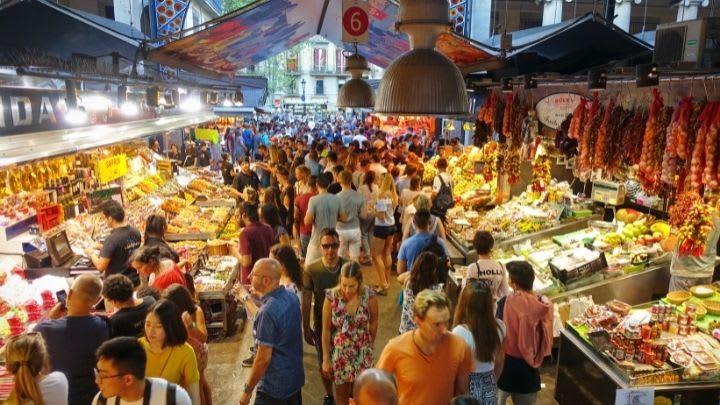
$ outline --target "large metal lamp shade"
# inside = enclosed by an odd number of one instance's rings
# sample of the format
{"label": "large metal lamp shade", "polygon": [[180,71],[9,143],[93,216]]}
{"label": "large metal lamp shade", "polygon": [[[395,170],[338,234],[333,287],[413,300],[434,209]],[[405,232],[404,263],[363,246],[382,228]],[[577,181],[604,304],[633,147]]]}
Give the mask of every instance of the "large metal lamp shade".
{"label": "large metal lamp shade", "polygon": [[375,106],[375,113],[391,115],[427,115],[450,116],[468,115],[469,111],[469,104],[462,74],[455,64],[444,55],[434,49],[437,38],[440,34],[449,30],[450,24],[446,0],[401,0],[397,26],[400,31],[407,34],[412,50],[397,58],[386,70],[380,86]]}
{"label": "large metal lamp shade", "polygon": [[374,104],[374,96],[373,91],[369,83],[361,78],[364,71],[368,70],[368,64],[364,57],[356,53],[347,57],[347,66],[345,70],[351,73],[351,79],[346,82],[339,90],[337,102],[338,107],[343,108],[373,108]]}

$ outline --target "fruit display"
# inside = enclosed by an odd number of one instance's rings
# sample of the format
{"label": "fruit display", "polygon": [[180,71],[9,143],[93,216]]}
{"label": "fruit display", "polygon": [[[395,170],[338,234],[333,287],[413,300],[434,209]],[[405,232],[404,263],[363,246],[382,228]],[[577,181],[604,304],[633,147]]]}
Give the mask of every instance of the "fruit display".
{"label": "fruit display", "polygon": [[[448,173],[452,176],[453,182],[453,191],[454,195],[459,201],[468,206],[472,206],[484,201],[486,203],[488,199],[484,199],[475,198],[480,190],[484,190],[483,195],[493,195],[495,190],[495,183],[492,169],[494,165],[486,163],[484,164],[482,173],[475,173],[477,162],[487,162],[489,158],[492,161],[496,155],[497,143],[493,141],[487,143],[481,148],[474,146],[465,148],[461,154],[447,158],[448,162]],[[423,184],[432,184],[438,172],[436,166],[439,157],[436,156],[424,163],[423,180]],[[486,169],[491,171],[489,176],[487,176]]]}
{"label": "fruit display", "polygon": [[702,197],[694,190],[690,190],[681,194],[675,199],[675,203],[669,208],[669,224],[678,228],[682,225],[694,205],[702,201]]}
{"label": "fruit display", "polygon": [[532,164],[532,173],[533,179],[531,185],[533,191],[539,192],[544,191],[545,187],[550,183],[552,177],[551,172],[551,163],[550,158],[546,155],[537,157]]}
{"label": "fruit display", "polygon": [[679,230],[678,239],[680,255],[690,255],[698,257],[704,254],[707,237],[714,226],[711,215],[711,208],[701,202],[696,202],[690,210],[682,225]]}
{"label": "fruit display", "polygon": [[168,239],[181,237],[182,235],[214,235],[213,238],[217,236],[224,226],[230,216],[230,209],[226,207],[214,207],[202,208],[195,206],[187,206],[182,210],[173,218],[168,223],[167,235]]}
{"label": "fruit display", "polygon": [[236,210],[232,217],[228,221],[225,227],[219,236],[219,239],[231,241],[236,241],[239,239],[240,229],[240,211]]}
{"label": "fruit display", "polygon": [[518,149],[512,149],[510,150],[506,150],[505,155],[503,161],[504,162],[503,169],[504,173],[507,177],[509,184],[515,184],[520,178],[520,154]]}
{"label": "fruit display", "polygon": [[201,299],[204,293],[218,292],[230,288],[234,281],[233,276],[236,272],[238,265],[238,261],[235,257],[229,256],[215,256],[208,259],[199,270],[195,278],[195,285]]}
{"label": "fruit display", "polygon": [[170,242],[169,245],[177,252],[181,259],[189,262],[191,266],[194,266],[198,261],[200,257],[204,252],[207,246],[207,242],[203,241],[181,241],[177,242]]}
{"label": "fruit display", "polygon": [[177,214],[189,205],[188,201],[184,199],[177,197],[171,197],[164,200],[161,206],[162,210],[170,214]]}

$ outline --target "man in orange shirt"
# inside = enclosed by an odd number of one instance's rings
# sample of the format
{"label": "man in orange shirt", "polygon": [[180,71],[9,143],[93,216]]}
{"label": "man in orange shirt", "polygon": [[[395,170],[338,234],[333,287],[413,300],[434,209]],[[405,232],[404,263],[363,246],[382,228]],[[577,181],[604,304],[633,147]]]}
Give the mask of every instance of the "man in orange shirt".
{"label": "man in orange shirt", "polygon": [[428,290],[424,290],[416,296],[413,309],[416,328],[390,340],[381,354],[377,367],[395,375],[398,384],[399,404],[426,405],[448,404],[454,396],[469,393],[469,375],[475,368],[472,352],[464,340],[449,332],[450,312],[448,299],[444,294]]}

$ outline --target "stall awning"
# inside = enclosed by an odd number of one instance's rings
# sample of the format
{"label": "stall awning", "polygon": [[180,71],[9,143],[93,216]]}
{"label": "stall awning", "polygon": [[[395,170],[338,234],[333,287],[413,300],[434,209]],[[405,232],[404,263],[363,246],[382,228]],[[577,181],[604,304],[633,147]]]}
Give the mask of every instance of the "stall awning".
{"label": "stall awning", "polygon": [[181,128],[198,125],[215,119],[217,115],[207,112],[169,116],[126,123],[111,124],[62,130],[49,131],[2,137],[0,144],[0,167],[61,155],[123,142],[145,136],[157,134]]}
{"label": "stall awning", "polygon": [[49,56],[69,61],[75,53],[94,57],[107,56],[112,52],[118,52],[127,61],[133,61],[145,37],[141,32],[125,24],[76,10],[45,0],[13,0],[0,6],[0,63],[7,65],[36,65]]}
{"label": "stall awning", "polygon": [[[259,0],[244,8],[215,20],[208,28],[190,35],[148,52],[147,58],[155,62],[186,69],[196,67],[231,76],[238,70],[260,62],[291,48],[315,35],[320,35],[339,46],[343,46],[340,28],[340,16],[342,8],[342,0]],[[370,1],[371,24],[369,31],[369,44],[360,46],[358,51],[375,65],[385,68],[396,58],[410,49],[406,36],[393,30],[399,8],[395,2],[388,0]],[[455,62],[462,69],[468,71],[481,69],[484,64],[497,62],[491,51],[483,45],[453,33],[447,33],[438,38],[437,48]]]}
{"label": "stall awning", "polygon": [[[606,65],[651,54],[652,46],[631,35],[625,31],[613,25],[608,25],[602,17],[590,13],[581,17],[548,26],[512,32],[513,45],[508,53],[505,68],[493,71],[494,77],[514,76],[522,74],[550,72],[564,74],[571,74],[581,72],[593,67]],[[499,36],[495,36],[484,42],[488,46],[499,46]]]}

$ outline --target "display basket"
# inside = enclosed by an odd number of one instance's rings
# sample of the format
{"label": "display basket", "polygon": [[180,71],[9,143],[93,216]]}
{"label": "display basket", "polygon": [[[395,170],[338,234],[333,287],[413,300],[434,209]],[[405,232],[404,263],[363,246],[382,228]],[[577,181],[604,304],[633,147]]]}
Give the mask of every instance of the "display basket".
{"label": "display basket", "polygon": [[602,270],[608,267],[607,261],[604,253],[602,251],[597,259],[596,259],[571,270],[565,271],[559,269],[551,263],[548,263],[553,276],[565,284],[579,279]]}

